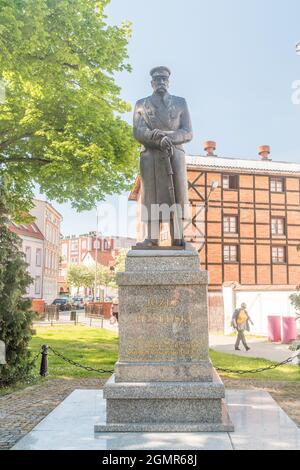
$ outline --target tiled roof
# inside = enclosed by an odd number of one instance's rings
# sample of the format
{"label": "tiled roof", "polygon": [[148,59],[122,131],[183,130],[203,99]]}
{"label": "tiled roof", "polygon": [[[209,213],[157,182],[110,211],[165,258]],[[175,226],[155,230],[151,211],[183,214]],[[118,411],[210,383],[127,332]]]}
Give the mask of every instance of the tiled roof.
{"label": "tiled roof", "polygon": [[[116,256],[117,252],[117,250],[110,250],[108,251],[97,251],[97,263],[108,267],[113,266],[115,263]],[[93,251],[87,252],[85,256],[84,255],[83,260],[87,257],[88,254],[92,257],[95,262],[96,260],[96,252],[94,249]]]}
{"label": "tiled roof", "polygon": [[[287,174],[300,175],[300,163],[294,163],[268,160],[254,159],[228,158],[213,156],[187,155],[186,158],[187,167],[190,169],[194,168],[201,169],[222,170],[242,172],[265,173],[284,175]],[[136,180],[129,196],[129,200],[136,201],[140,190],[141,181],[139,175]]]}
{"label": "tiled roof", "polygon": [[214,156],[197,156],[187,155],[186,160],[188,167],[197,167],[221,169],[230,169],[243,171],[247,171],[251,170],[257,172],[271,172],[283,174],[287,173],[300,173],[300,163],[292,163],[268,160],[231,158],[227,158]]}
{"label": "tiled roof", "polygon": [[9,225],[9,229],[13,232],[20,236],[25,236],[42,240],[44,240],[44,236],[43,235],[35,223],[27,224],[18,224],[12,223]]}

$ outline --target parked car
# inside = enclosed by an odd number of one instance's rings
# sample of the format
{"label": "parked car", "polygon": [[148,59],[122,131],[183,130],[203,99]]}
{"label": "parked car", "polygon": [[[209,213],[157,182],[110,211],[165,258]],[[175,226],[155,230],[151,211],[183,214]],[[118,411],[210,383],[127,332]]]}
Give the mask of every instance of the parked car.
{"label": "parked car", "polygon": [[70,302],[68,298],[56,298],[52,303],[52,305],[56,305],[58,306],[60,311],[70,310],[71,306]]}
{"label": "parked car", "polygon": [[73,304],[76,310],[77,309],[84,309],[85,301],[84,303],[84,299],[83,297],[79,297],[77,296],[73,298]]}

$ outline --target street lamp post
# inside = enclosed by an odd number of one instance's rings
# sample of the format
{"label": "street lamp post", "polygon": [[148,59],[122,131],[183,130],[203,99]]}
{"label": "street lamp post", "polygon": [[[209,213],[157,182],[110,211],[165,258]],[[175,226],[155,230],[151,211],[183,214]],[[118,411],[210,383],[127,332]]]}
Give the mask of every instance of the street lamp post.
{"label": "street lamp post", "polygon": [[209,200],[212,193],[214,191],[219,187],[219,182],[217,181],[212,181],[209,194],[208,193],[207,200],[207,206],[209,201]]}
{"label": "street lamp post", "polygon": [[95,270],[94,289],[94,303],[97,299],[97,280],[98,282],[97,276],[98,258],[98,248],[99,238],[98,240],[99,234],[99,217],[98,206],[96,209],[96,237],[95,256]]}
{"label": "street lamp post", "polygon": [[300,54],[300,40],[296,45],[296,52],[299,56]]}

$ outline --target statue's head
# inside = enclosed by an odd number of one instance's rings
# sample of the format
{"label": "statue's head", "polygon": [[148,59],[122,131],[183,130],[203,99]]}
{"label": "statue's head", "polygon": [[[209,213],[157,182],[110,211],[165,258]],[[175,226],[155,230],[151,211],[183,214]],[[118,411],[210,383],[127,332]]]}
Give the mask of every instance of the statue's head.
{"label": "statue's head", "polygon": [[164,66],[160,66],[153,68],[150,72],[150,76],[151,74],[152,78],[151,84],[154,90],[154,92],[161,94],[165,94],[167,92],[169,85],[169,78],[171,73],[170,69]]}

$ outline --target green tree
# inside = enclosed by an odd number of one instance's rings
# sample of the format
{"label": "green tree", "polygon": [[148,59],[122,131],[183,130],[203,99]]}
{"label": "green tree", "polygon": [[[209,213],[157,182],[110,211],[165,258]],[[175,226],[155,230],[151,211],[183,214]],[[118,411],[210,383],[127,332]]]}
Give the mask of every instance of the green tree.
{"label": "green tree", "polygon": [[90,269],[93,274],[94,278],[94,285],[96,281],[97,288],[100,287],[105,287],[105,291],[108,286],[110,286],[112,278],[112,272],[109,267],[106,266],[98,263],[96,268],[96,266],[91,267]]}
{"label": "green tree", "polygon": [[115,272],[124,272],[125,270],[125,262],[128,251],[128,249],[121,249],[118,254],[116,261],[115,268]]}
{"label": "green tree", "polygon": [[6,385],[28,377],[32,369],[33,365],[28,346],[31,336],[31,327],[33,315],[29,310],[30,306],[30,301],[23,298],[26,293],[26,290],[32,281],[27,272],[27,265],[24,258],[24,254],[20,250],[21,246],[21,242],[20,238],[9,230],[8,225],[7,213],[9,209],[6,196],[6,191],[4,186],[0,181],[0,340],[3,341],[6,347],[6,360],[7,364],[0,364],[0,385]]}
{"label": "green tree", "polygon": [[77,288],[77,293],[79,292],[80,287],[87,288],[91,288],[93,284],[94,279],[93,274],[90,270],[90,269],[83,265],[77,265],[73,264],[69,266],[67,273],[67,284],[69,287],[73,287]]}
{"label": "green tree", "polygon": [[0,105],[0,171],[9,178],[11,202],[19,214],[30,207],[34,188],[37,183],[42,191],[50,199],[61,203],[71,200],[73,206],[79,210],[91,209],[97,201],[101,200],[107,195],[128,189],[137,168],[137,145],[132,135],[131,126],[121,118],[122,113],[129,111],[131,107],[120,98],[120,88],[115,84],[114,72],[130,71],[130,66],[126,63],[128,40],[130,36],[130,26],[126,22],[119,26],[107,26],[104,9],[110,0],[0,0],[0,81],[5,84],[5,94]]}
{"label": "green tree", "polygon": [[116,288],[118,287],[117,284],[116,279],[118,271],[119,272],[124,272],[125,270],[125,262],[128,251],[127,249],[121,249],[118,254],[114,270],[111,275],[110,287]]}
{"label": "green tree", "polygon": [[111,284],[112,275],[111,270],[106,266],[97,263],[97,271],[95,266],[87,266],[83,265],[70,265],[67,272],[67,284],[69,287],[73,287],[77,288],[77,292],[79,292],[80,287],[92,289],[90,291],[94,292],[96,281],[97,287],[107,287]]}

